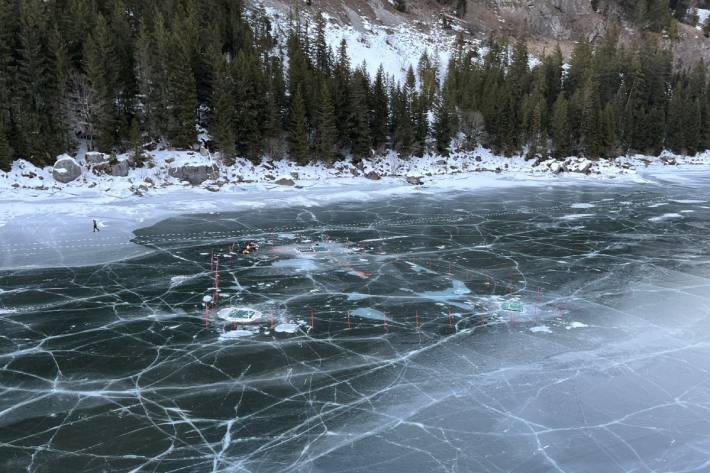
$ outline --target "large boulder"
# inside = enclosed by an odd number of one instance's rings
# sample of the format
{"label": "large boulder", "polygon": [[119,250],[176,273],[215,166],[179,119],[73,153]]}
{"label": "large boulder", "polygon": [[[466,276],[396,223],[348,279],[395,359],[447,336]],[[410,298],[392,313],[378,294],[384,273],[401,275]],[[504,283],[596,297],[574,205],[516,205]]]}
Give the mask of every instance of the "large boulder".
{"label": "large boulder", "polygon": [[189,164],[175,167],[170,167],[168,171],[169,175],[182,181],[187,181],[194,186],[202,184],[205,180],[213,180],[219,178],[219,170],[216,165],[204,165]]}
{"label": "large boulder", "polygon": [[420,176],[407,176],[406,179],[407,183],[411,185],[419,186],[424,184]]}
{"label": "large boulder", "polygon": [[73,181],[82,175],[82,169],[75,159],[70,157],[64,157],[59,159],[58,159],[53,168],[52,174],[55,180],[62,183],[67,183]]}
{"label": "large boulder", "polygon": [[365,174],[365,177],[370,180],[380,180],[381,178],[381,176],[375,171],[370,171]]}

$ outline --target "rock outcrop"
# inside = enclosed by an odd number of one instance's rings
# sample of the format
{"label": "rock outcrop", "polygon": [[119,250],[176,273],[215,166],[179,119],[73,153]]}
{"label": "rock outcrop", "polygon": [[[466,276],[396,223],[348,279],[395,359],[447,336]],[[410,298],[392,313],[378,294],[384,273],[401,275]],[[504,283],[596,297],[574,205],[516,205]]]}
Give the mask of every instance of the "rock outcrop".
{"label": "rock outcrop", "polygon": [[170,176],[180,180],[189,182],[191,185],[195,186],[199,185],[208,180],[213,180],[219,178],[219,168],[215,165],[201,165],[187,164],[182,166],[170,167],[168,171]]}

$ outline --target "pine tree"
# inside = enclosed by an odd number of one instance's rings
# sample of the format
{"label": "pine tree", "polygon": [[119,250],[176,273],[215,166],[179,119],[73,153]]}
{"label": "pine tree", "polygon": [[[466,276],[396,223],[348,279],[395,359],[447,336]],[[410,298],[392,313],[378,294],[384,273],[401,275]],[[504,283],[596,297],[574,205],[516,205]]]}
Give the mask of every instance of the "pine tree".
{"label": "pine tree", "polygon": [[318,118],[317,144],[316,149],[318,158],[326,162],[331,162],[336,159],[337,150],[336,152],[337,129],[335,122],[335,111],[330,90],[326,82],[321,89]]}
{"label": "pine tree", "polygon": [[340,45],[338,61],[335,67],[333,81],[333,88],[334,102],[336,114],[336,125],[338,128],[338,143],[341,148],[346,148],[350,146],[349,119],[351,114],[350,69],[350,61],[347,52],[347,44],[344,39]]}
{"label": "pine tree", "polygon": [[303,165],[307,164],[309,156],[309,149],[307,129],[306,125],[305,108],[302,95],[300,89],[297,89],[292,99],[291,107],[289,117],[289,147],[291,156],[298,163]]}
{"label": "pine tree", "polygon": [[579,40],[575,46],[572,56],[570,67],[564,83],[564,88],[567,94],[567,97],[571,97],[572,94],[583,87],[592,70],[592,49],[590,44],[585,40]]}
{"label": "pine tree", "polygon": [[669,2],[669,0],[648,0],[648,6],[647,15],[649,28],[653,31],[657,31],[658,32],[666,29],[670,26],[671,16],[671,12]]}
{"label": "pine tree", "polygon": [[234,98],[236,113],[236,132],[237,148],[239,152],[256,161],[260,155],[263,143],[263,133],[265,126],[265,111],[267,104],[265,100],[266,93],[265,82],[258,59],[249,51],[243,49],[238,54],[233,68]]}
{"label": "pine tree", "polygon": [[695,98],[687,101],[684,107],[683,119],[684,129],[684,140],[688,154],[693,155],[697,153],[699,147],[701,135],[701,131],[700,127],[701,123],[701,115],[699,99]]}
{"label": "pine tree", "polygon": [[415,128],[410,109],[410,100],[406,91],[400,89],[398,84],[391,94],[393,99],[392,110],[392,126],[394,141],[393,148],[405,155],[412,153],[412,146],[414,139],[414,128]]}
{"label": "pine tree", "polygon": [[28,0],[19,3],[19,46],[17,62],[17,86],[16,91],[20,97],[15,98],[19,102],[16,117],[19,143],[16,150],[19,154],[34,160],[39,163],[48,162],[48,155],[52,154],[47,138],[50,132],[47,113],[50,100],[48,96],[48,86],[50,82],[47,60],[43,50],[45,40],[43,36],[46,30],[46,24],[43,14],[43,3],[39,0]]}
{"label": "pine tree", "polygon": [[543,63],[545,84],[544,85],[544,90],[547,100],[547,110],[551,111],[553,105],[562,89],[563,66],[564,62],[561,50],[559,44],[552,55],[546,56]]}
{"label": "pine tree", "polygon": [[668,126],[666,132],[666,147],[676,153],[682,153],[686,151],[684,126],[685,110],[686,102],[682,88],[682,84],[676,83],[672,97],[669,103],[668,116]]}
{"label": "pine tree", "polygon": [[425,150],[426,141],[428,136],[429,128],[429,122],[427,106],[427,100],[420,95],[415,93],[413,98],[411,101],[411,120],[413,127],[413,134],[412,153],[418,156],[421,156]]}
{"label": "pine tree", "polygon": [[371,126],[371,135],[374,149],[382,148],[386,144],[387,138],[388,117],[389,113],[388,108],[388,101],[384,69],[380,66],[375,77],[371,99],[371,109],[372,113]]}
{"label": "pine tree", "polygon": [[530,81],[531,78],[529,68],[529,55],[526,41],[520,38],[516,43],[513,49],[513,55],[507,79],[510,85],[511,115],[511,128],[510,132],[511,138],[510,145],[514,150],[519,148],[524,116],[522,108],[523,100],[525,96],[529,91]]}
{"label": "pine tree", "polygon": [[316,36],[314,44],[314,59],[313,61],[317,70],[325,75],[329,75],[331,67],[331,60],[325,34],[326,26],[326,20],[322,13],[316,17]]}
{"label": "pine tree", "polygon": [[178,29],[171,34],[171,41],[173,48],[171,59],[168,65],[168,82],[169,90],[168,95],[170,115],[169,126],[167,135],[172,145],[179,148],[188,148],[196,142],[196,128],[197,96],[196,83],[191,64],[191,49]]}
{"label": "pine tree", "polygon": [[598,158],[602,156],[604,152],[603,145],[603,127],[601,122],[602,116],[601,104],[599,94],[599,87],[597,83],[590,78],[585,85],[583,93],[583,103],[581,128],[580,132],[582,143],[582,148],[587,157]]}
{"label": "pine tree", "polygon": [[113,65],[113,47],[111,38],[105,18],[99,14],[94,30],[85,43],[84,62],[86,73],[94,98],[94,109],[92,113],[94,120],[92,127],[96,145],[101,151],[109,151],[115,142],[116,122],[113,106],[115,97],[115,69]]}
{"label": "pine tree", "polygon": [[351,152],[355,158],[363,158],[369,156],[371,148],[370,130],[368,116],[368,81],[363,69],[359,69],[354,73],[351,85],[351,113],[348,120],[350,131]]}
{"label": "pine tree", "polygon": [[450,148],[451,139],[453,134],[453,121],[452,104],[448,98],[448,94],[441,94],[438,99],[434,111],[434,119],[433,130],[437,151],[447,156]]}
{"label": "pine tree", "polygon": [[569,120],[568,111],[568,103],[563,94],[561,92],[553,106],[553,114],[551,124],[551,128],[554,147],[554,153],[555,157],[560,158],[568,156],[571,151]]}
{"label": "pine tree", "polygon": [[17,103],[18,95],[16,91],[17,83],[15,79],[15,71],[13,53],[16,35],[15,27],[17,23],[15,19],[14,4],[13,0],[0,0],[0,123],[6,123],[2,131],[9,146],[11,122],[13,113],[13,108],[17,109]]}
{"label": "pine tree", "polygon": [[[424,52],[420,58],[418,66],[418,73],[420,84],[420,96],[423,101],[426,108],[428,109],[432,107],[437,98],[437,94],[439,85],[438,76],[438,68],[431,60],[427,52]],[[408,77],[407,81],[408,87],[414,88],[417,85],[408,72]]]}
{"label": "pine tree", "polygon": [[50,82],[49,86],[51,99],[48,105],[48,112],[52,119],[53,127],[57,149],[68,150],[72,148],[74,144],[69,129],[69,122],[70,114],[68,109],[71,65],[65,43],[58,28],[56,26],[49,32],[48,43],[48,49],[49,55],[48,66],[50,77]]}
{"label": "pine tree", "polygon": [[233,80],[228,66],[221,53],[221,46],[214,52],[212,58],[213,64],[211,91],[212,114],[209,131],[222,155],[223,161],[228,165],[233,163],[236,151],[235,146],[234,120],[235,114],[233,95]]}
{"label": "pine tree", "polygon": [[4,171],[8,171],[10,170],[14,153],[9,143],[4,123],[0,120],[0,170]]}
{"label": "pine tree", "polygon": [[154,16],[153,30],[148,41],[148,57],[150,89],[146,98],[149,102],[151,125],[157,138],[169,137],[172,133],[173,122],[171,109],[171,61],[175,60],[171,36],[165,24],[163,15],[159,13]]}

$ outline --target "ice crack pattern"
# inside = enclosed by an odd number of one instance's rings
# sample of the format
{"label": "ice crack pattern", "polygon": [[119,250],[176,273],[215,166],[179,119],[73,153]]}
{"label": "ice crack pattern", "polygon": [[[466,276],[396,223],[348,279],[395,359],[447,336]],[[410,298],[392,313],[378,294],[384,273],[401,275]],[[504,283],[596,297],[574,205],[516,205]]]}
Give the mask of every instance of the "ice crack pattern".
{"label": "ice crack pattern", "polygon": [[[579,189],[515,189],[459,194],[417,194],[388,201],[180,216],[137,231],[130,242],[102,234],[81,242],[53,240],[57,253],[62,245],[143,245],[146,255],[101,265],[0,271],[0,465],[4,471],[265,472],[543,472],[710,471],[709,282],[707,181],[695,187],[593,186]],[[6,241],[0,251],[32,254],[36,246]],[[249,242],[259,243],[259,251],[241,252]]]}

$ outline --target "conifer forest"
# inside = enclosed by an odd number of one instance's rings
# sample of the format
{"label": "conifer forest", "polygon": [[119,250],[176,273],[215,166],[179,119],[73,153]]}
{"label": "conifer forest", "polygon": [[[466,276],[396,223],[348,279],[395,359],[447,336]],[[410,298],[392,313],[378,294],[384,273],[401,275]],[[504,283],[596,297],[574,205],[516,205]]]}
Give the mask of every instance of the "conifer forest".
{"label": "conifer forest", "polygon": [[[322,15],[309,24],[292,13],[288,38],[278,39],[264,13],[233,0],[115,0],[0,0],[0,167],[7,169],[13,160],[21,157],[39,165],[51,163],[55,155],[76,149],[82,142],[90,149],[111,153],[124,152],[161,142],[181,150],[195,145],[200,129],[208,132],[210,148],[221,152],[226,163],[240,155],[257,161],[261,156],[284,157],[303,163],[318,160],[329,162],[348,155],[356,159],[393,149],[403,156],[434,152],[446,155],[455,136],[463,148],[482,145],[504,155],[613,157],[628,152],[656,154],[665,149],[690,154],[710,147],[710,108],[707,69],[702,62],[687,67],[677,63],[658,35],[643,35],[631,44],[621,41],[615,29],[594,44],[580,38],[567,62],[558,47],[532,62],[525,39],[491,36],[482,48],[470,48],[461,37],[450,63],[444,68],[425,53],[400,83],[381,69],[372,77],[363,65],[351,63],[345,42],[335,49],[328,46],[325,37],[326,20]],[[662,15],[652,16],[653,8],[643,12],[649,30],[659,29],[672,19],[667,7]]]}

